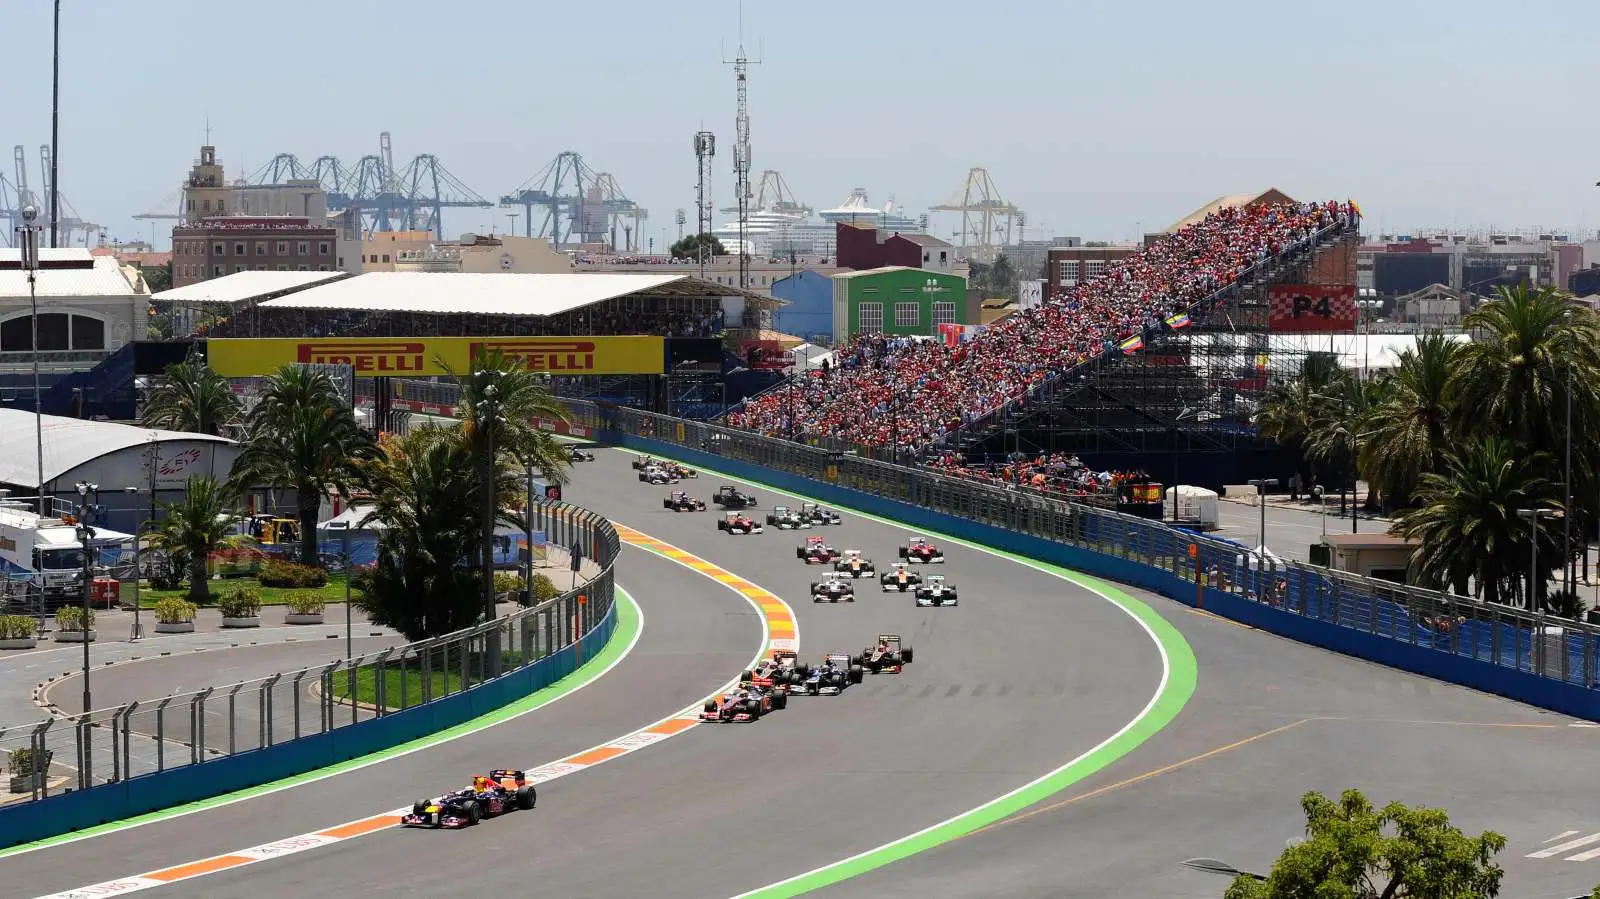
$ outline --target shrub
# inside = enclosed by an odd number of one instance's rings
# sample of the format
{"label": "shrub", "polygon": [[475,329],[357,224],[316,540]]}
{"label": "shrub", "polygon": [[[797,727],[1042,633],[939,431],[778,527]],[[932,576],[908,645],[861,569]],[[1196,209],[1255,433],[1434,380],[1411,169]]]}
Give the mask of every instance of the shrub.
{"label": "shrub", "polygon": [[152,608],[160,624],[177,624],[193,622],[198,608],[192,603],[179,597],[167,597],[158,600]]}
{"label": "shrub", "polygon": [[87,611],[78,606],[68,605],[60,608],[55,615],[58,629],[64,631],[84,631],[93,629],[95,621],[95,614],[92,609]]}
{"label": "shrub", "polygon": [[321,615],[325,610],[325,601],[322,594],[313,591],[297,590],[285,594],[284,603],[291,614],[302,615]]}
{"label": "shrub", "polygon": [[273,558],[264,565],[258,578],[262,586],[278,588],[320,588],[326,586],[328,579],[327,572],[322,568]]}
{"label": "shrub", "polygon": [[524,582],[520,575],[513,572],[498,571],[494,573],[494,591],[497,595],[502,594],[522,594],[525,590]]}
{"label": "shrub", "polygon": [[559,596],[561,591],[557,588],[552,580],[546,575],[542,573],[535,573],[532,582],[534,601],[541,602]]}
{"label": "shrub", "polygon": [[26,639],[34,635],[37,621],[32,617],[23,615],[2,615],[0,619],[0,640],[13,640]]}
{"label": "shrub", "polygon": [[14,774],[25,775],[36,772],[47,771],[53,757],[53,750],[43,750],[37,753],[32,747],[24,747],[8,751],[8,761],[10,769]]}
{"label": "shrub", "polygon": [[223,616],[229,618],[247,618],[256,617],[259,613],[261,605],[260,591],[256,588],[239,585],[229,587],[218,600],[218,606]]}

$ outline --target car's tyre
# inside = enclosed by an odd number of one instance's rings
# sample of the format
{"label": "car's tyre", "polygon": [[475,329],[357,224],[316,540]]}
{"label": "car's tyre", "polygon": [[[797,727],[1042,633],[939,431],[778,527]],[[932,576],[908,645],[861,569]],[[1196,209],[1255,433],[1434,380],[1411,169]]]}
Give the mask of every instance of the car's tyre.
{"label": "car's tyre", "polygon": [[859,664],[851,664],[848,670],[848,679],[850,683],[857,684],[862,683],[864,676],[864,668]]}
{"label": "car's tyre", "polygon": [[753,718],[759,718],[761,714],[761,703],[757,700],[752,699],[746,701],[746,712]]}
{"label": "car's tyre", "polygon": [[903,645],[900,652],[900,656],[903,664],[910,664],[913,660],[913,648],[909,645]]}
{"label": "car's tyre", "polygon": [[846,686],[846,678],[841,674],[836,672],[830,675],[830,683],[834,686],[841,689]]}
{"label": "car's tyre", "polygon": [[483,814],[480,805],[475,801],[466,803],[465,808],[468,826],[477,825],[482,819]]}
{"label": "car's tyre", "polygon": [[773,694],[772,699],[773,710],[781,710],[786,708],[788,696],[786,692],[778,692]]}
{"label": "car's tyre", "polygon": [[413,804],[412,813],[416,815],[423,815],[428,804],[427,800],[418,800]]}
{"label": "car's tyre", "polygon": [[741,683],[750,683],[753,679],[753,671],[749,670],[741,672],[739,679]]}
{"label": "car's tyre", "polygon": [[709,713],[717,712],[717,704],[713,701],[704,702],[703,711]]}
{"label": "car's tyre", "polygon": [[515,808],[522,810],[530,810],[534,808],[536,803],[536,787],[529,785],[518,788],[515,795]]}

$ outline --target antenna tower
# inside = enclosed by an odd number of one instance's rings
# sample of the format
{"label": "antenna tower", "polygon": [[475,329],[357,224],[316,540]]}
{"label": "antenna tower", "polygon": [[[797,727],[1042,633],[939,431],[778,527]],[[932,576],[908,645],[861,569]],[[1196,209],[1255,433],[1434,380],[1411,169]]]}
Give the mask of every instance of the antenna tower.
{"label": "antenna tower", "polygon": [[[704,247],[704,236],[712,230],[711,171],[712,160],[715,154],[715,135],[708,131],[699,131],[694,136],[694,149],[697,160],[697,235],[700,239],[700,245]],[[704,255],[703,251],[698,254],[700,259],[700,276],[704,277]]]}
{"label": "antenna tower", "polygon": [[747,100],[747,72],[749,64],[759,64],[761,59],[748,59],[743,44],[743,5],[739,4],[739,44],[736,57],[732,60],[724,60],[725,64],[733,64],[736,77],[737,95],[736,130],[734,153],[734,171],[736,183],[739,235],[739,285],[741,289],[749,289],[748,221],[750,201],[753,195],[750,183],[751,158],[750,129]]}

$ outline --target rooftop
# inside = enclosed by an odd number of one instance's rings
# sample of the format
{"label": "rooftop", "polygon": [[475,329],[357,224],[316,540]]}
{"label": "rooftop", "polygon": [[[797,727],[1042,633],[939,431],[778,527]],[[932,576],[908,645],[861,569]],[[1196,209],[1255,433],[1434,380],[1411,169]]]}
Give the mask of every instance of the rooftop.
{"label": "rooftop", "polygon": [[169,301],[181,303],[222,303],[233,304],[254,300],[260,300],[301,290],[320,283],[343,279],[349,276],[348,272],[274,271],[243,271],[189,285],[167,290],[152,296],[152,300]]}
{"label": "rooftop", "polygon": [[909,233],[897,233],[896,236],[917,245],[936,248],[941,247],[951,248],[952,244],[933,236],[925,234]]}
{"label": "rooftop", "polygon": [[[185,440],[230,445],[234,442],[221,437],[57,416],[45,415],[43,421],[44,474],[47,483],[88,462],[117,451],[154,442]],[[38,486],[38,462],[36,456],[36,418],[33,412],[0,407],[0,482],[36,490]]]}
{"label": "rooftop", "polygon": [[1292,199],[1274,187],[1270,187],[1264,191],[1253,194],[1237,194],[1220,197],[1206,204],[1166,229],[1168,233],[1175,232],[1204,219],[1208,216],[1223,209],[1244,207],[1262,204],[1293,202]]}
{"label": "rooftop", "polygon": [[[36,275],[35,291],[38,297],[60,297],[133,296],[136,292],[115,258],[107,256],[94,257],[84,248],[40,248],[40,268]],[[21,268],[20,249],[0,249],[0,297],[29,297],[28,273]]]}
{"label": "rooftop", "polygon": [[305,289],[295,294],[261,303],[261,308],[405,312],[427,314],[475,314],[528,316],[552,316],[627,295],[686,297],[745,296],[752,299],[771,300],[761,294],[680,275],[591,273],[523,274],[502,273],[374,272]]}
{"label": "rooftop", "polygon": [[906,266],[885,266],[879,268],[860,270],[842,271],[831,276],[837,279],[849,279],[864,276],[906,271],[925,272],[932,279],[945,278],[959,278],[959,276],[935,270],[915,268]]}

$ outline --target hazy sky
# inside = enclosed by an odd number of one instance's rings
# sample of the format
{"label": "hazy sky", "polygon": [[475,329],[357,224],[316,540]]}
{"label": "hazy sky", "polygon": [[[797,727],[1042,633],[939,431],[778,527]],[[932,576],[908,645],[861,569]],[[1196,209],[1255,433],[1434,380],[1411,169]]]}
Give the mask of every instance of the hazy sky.
{"label": "hazy sky", "polygon": [[[802,202],[827,209],[858,186],[913,213],[954,196],[971,166],[987,167],[1004,198],[1028,212],[1028,237],[1126,238],[1167,224],[1215,196],[1276,186],[1299,198],[1357,198],[1372,229],[1600,227],[1600,122],[1583,100],[1594,82],[1598,7],[1583,3],[1389,0],[1122,2],[763,2],[748,0],[745,13],[746,47],[764,58],[750,73],[753,169],[779,169]],[[60,187],[79,213],[123,239],[150,238],[150,223],[129,220],[171,195],[199,150],[206,122],[230,177],[252,173],[280,152],[354,160],[377,149],[379,131],[391,131],[397,165],[431,152],[472,189],[491,200],[523,184],[564,150],[577,150],[651,212],[644,236],[675,238],[674,209],[694,210],[692,132],[704,127],[718,134],[715,204],[731,201],[734,74],[721,60],[737,45],[736,1],[577,3],[411,0],[207,0],[64,0]],[[51,0],[0,0],[8,62],[0,129],[7,178],[11,144],[26,145],[32,184],[39,185],[38,147],[49,140]],[[446,211],[445,235],[508,225],[499,209]]]}

